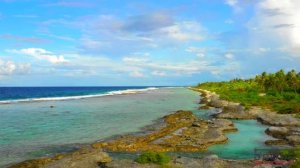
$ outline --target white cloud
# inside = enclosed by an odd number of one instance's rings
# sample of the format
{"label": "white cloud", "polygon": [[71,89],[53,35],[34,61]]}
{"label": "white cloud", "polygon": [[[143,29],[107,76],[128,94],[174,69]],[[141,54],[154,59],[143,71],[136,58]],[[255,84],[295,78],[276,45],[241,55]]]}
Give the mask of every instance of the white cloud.
{"label": "white cloud", "polygon": [[[193,20],[176,20],[173,15],[173,14],[165,12],[154,12],[141,15],[135,15],[123,18],[111,15],[95,15],[83,17],[65,24],[70,26],[79,28],[83,33],[80,47],[87,53],[91,54],[105,51],[107,53],[121,52],[125,53],[124,51],[128,52],[128,53],[136,51],[138,49],[145,49],[171,46],[194,41],[201,41],[206,38],[207,32],[200,22]],[[115,46],[118,46],[118,50],[115,50]]]}
{"label": "white cloud", "polygon": [[296,49],[300,47],[300,1],[298,0],[286,0],[282,1],[272,0],[263,0],[256,4],[255,9],[256,13],[254,17],[249,21],[248,26],[251,34],[250,35],[253,45],[256,45],[257,48],[261,47],[266,48],[274,48],[276,49],[284,47],[289,54],[290,55],[300,58],[300,51]]}
{"label": "white cloud", "polygon": [[162,77],[166,76],[166,73],[161,71],[154,71],[151,73],[153,76],[157,76]]}
{"label": "white cloud", "polygon": [[53,53],[44,49],[40,48],[25,48],[27,49],[15,50],[8,50],[9,52],[21,54],[32,56],[37,59],[40,60],[47,61],[53,64],[61,64],[66,63],[69,61],[65,59],[64,56],[60,55],[56,55]]}
{"label": "white cloud", "polygon": [[224,56],[225,58],[230,60],[234,59],[234,54],[230,53],[226,53]]}
{"label": "white cloud", "polygon": [[140,78],[145,77],[144,74],[138,71],[134,71],[129,74],[131,77],[137,78]]}
{"label": "white cloud", "polygon": [[109,45],[109,43],[108,42],[104,42],[92,39],[93,38],[84,37],[86,38],[82,38],[81,41],[80,39],[82,47],[86,48],[84,49],[98,50],[104,47],[110,46]]}
{"label": "white cloud", "polygon": [[204,39],[204,32],[202,27],[198,22],[190,21],[187,21],[183,22],[178,22],[171,26],[166,27],[159,30],[159,35],[160,33],[161,37],[165,36],[171,39],[171,40],[182,41],[199,41]]}
{"label": "white cloud", "polygon": [[140,57],[125,57],[121,60],[125,63],[136,64],[134,63],[138,64],[146,62],[150,61],[149,60],[148,58]]}
{"label": "white cloud", "polygon": [[[219,70],[223,73],[225,73],[229,71],[232,71],[232,69],[228,67],[238,63],[232,61],[229,63],[223,60],[224,64],[219,64],[221,63],[216,64],[215,65],[213,61],[207,61],[203,59],[199,58],[184,62],[177,63],[173,62],[167,62],[169,63],[164,62],[141,58],[142,59],[136,58],[125,57],[123,61],[127,67],[136,68],[144,70],[148,70],[152,72],[152,75],[165,75],[172,76],[185,75],[189,75],[198,74],[204,72],[210,72]],[[236,67],[238,66],[233,66]]]}
{"label": "white cloud", "polygon": [[196,54],[197,57],[201,58],[205,57],[205,49],[203,48],[194,47],[190,47],[186,49],[187,52]]}
{"label": "white cloud", "polygon": [[237,5],[238,4],[238,0],[226,0],[226,2],[225,3],[233,7]]}
{"label": "white cloud", "polygon": [[230,6],[236,11],[234,12],[238,12],[242,9],[241,8],[239,5],[239,1],[237,0],[225,0],[225,3]]}
{"label": "white cloud", "polygon": [[31,64],[27,63],[18,63],[11,61],[4,60],[0,58],[0,76],[5,76],[17,74],[25,74],[29,72],[31,68]]}
{"label": "white cloud", "polygon": [[270,51],[270,49],[268,48],[260,47],[258,50],[258,52],[263,53]]}

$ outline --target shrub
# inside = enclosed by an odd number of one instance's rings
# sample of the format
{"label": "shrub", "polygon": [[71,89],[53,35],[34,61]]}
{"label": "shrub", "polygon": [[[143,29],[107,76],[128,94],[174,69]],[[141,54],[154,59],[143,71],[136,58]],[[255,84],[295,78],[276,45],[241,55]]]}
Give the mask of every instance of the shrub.
{"label": "shrub", "polygon": [[288,160],[295,159],[295,160],[294,164],[289,167],[292,168],[300,168],[300,148],[296,148],[294,149],[290,149],[282,150],[281,152],[281,156],[282,154],[283,158]]}
{"label": "shrub", "polygon": [[284,159],[290,160],[291,159],[300,158],[300,148],[296,148],[294,149],[287,149],[283,150],[280,152]]}
{"label": "shrub", "polygon": [[163,165],[169,162],[172,159],[169,156],[164,153],[150,152],[144,152],[146,153],[142,153],[136,160],[136,162],[143,164],[149,163],[160,164],[158,165]]}
{"label": "shrub", "polygon": [[291,168],[300,168],[300,160],[298,159],[293,163],[294,164],[289,167]]}
{"label": "shrub", "polygon": [[286,92],[282,94],[283,98],[288,101],[289,101],[296,98],[297,96],[297,94],[296,93]]}

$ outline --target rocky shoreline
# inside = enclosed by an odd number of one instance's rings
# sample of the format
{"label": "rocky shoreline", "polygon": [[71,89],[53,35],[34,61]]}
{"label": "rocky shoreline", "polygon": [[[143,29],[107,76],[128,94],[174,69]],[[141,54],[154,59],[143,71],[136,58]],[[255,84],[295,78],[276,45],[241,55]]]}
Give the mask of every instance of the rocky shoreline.
{"label": "rocky shoreline", "polygon": [[[237,131],[231,119],[237,119],[244,120],[255,119],[270,126],[266,131],[267,134],[272,136],[277,139],[264,142],[269,145],[282,144],[296,146],[300,144],[300,136],[299,132],[300,120],[290,115],[282,115],[256,107],[246,109],[238,103],[221,100],[217,94],[204,90],[192,88],[193,90],[201,93],[202,98],[200,101],[200,109],[219,108],[220,112],[214,115],[212,120],[205,120],[198,118],[190,111],[178,111],[163,117],[160,123],[155,126],[151,126],[151,130],[144,131],[144,133],[125,135],[92,144],[85,147],[75,152],[66,154],[60,154],[53,157],[41,158],[25,161],[8,167],[11,168],[60,168],[64,167],[73,168],[89,167],[93,168],[106,167],[135,167],[139,168],[150,167],[159,167],[158,165],[152,164],[141,165],[131,160],[126,160],[112,159],[105,151],[114,152],[132,152],[137,153],[145,151],[164,152],[197,152],[207,150],[210,145],[226,143],[228,139],[225,135],[226,132],[230,132]],[[216,156],[209,156],[202,158],[189,158],[181,157],[173,158],[170,162],[171,167],[249,167],[255,167],[253,161],[249,160],[242,161],[221,159]]]}
{"label": "rocky shoreline", "polygon": [[197,118],[192,112],[188,111],[177,111],[176,113],[165,116],[164,119],[165,126],[154,131],[146,135],[142,136],[123,136],[117,139],[107,142],[99,142],[92,145],[95,148],[100,148],[108,151],[121,152],[135,152],[148,151],[150,150],[156,152],[194,152],[207,150],[208,146],[215,144],[226,143],[229,139],[223,134],[226,132],[237,131],[232,122],[228,120],[224,119],[216,119],[211,121],[207,121]]}
{"label": "rocky shoreline", "polygon": [[191,111],[178,111],[174,113],[163,117],[163,123],[158,126],[153,130],[141,135],[137,134],[127,135],[121,136],[107,141],[97,142],[78,151],[68,154],[61,154],[54,157],[29,160],[10,166],[10,168],[22,168],[45,167],[49,168],[68,167],[82,167],[82,165],[88,165],[88,167],[99,167],[99,164],[104,164],[112,161],[112,159],[103,151],[118,152],[140,152],[144,151],[165,152],[195,152],[207,150],[210,145],[226,143],[228,140],[224,133],[228,132],[237,131],[232,122],[226,119],[215,119],[208,121],[197,118]]}
{"label": "rocky shoreline", "polygon": [[250,109],[246,109],[238,103],[228,101],[220,99],[220,96],[215,93],[205,90],[194,88],[192,89],[201,93],[202,98],[199,104],[203,105],[199,108],[204,108],[204,109],[213,107],[222,109],[220,113],[216,114],[214,117],[221,119],[236,119],[245,120],[254,119],[266,125],[271,126],[264,132],[277,139],[271,140],[267,140],[265,143],[268,145],[281,145],[300,146],[300,119],[295,117],[294,115],[288,114],[279,114],[270,110],[257,107],[251,107]]}
{"label": "rocky shoreline", "polygon": [[[248,160],[229,160],[218,158],[219,157],[215,155],[211,155],[203,158],[197,158],[177,157],[172,159],[165,167],[176,168],[252,168],[256,166],[254,161]],[[115,160],[105,165],[109,168],[121,167],[124,168],[160,168],[163,166],[152,164],[140,164],[132,160],[128,160],[124,159],[125,160]]]}

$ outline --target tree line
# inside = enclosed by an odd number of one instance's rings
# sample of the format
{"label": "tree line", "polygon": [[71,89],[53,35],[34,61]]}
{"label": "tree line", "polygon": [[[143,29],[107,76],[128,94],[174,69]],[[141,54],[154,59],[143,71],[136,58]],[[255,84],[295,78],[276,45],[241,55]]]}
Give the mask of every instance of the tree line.
{"label": "tree line", "polygon": [[[281,93],[284,91],[291,91],[296,93],[300,93],[300,71],[298,74],[296,70],[287,71],[289,72],[285,73],[285,71],[281,69],[281,70],[278,71],[274,73],[270,73],[264,72],[262,74],[258,75],[254,78],[254,82],[256,82],[261,89],[266,92],[269,91],[276,91]],[[250,78],[250,81],[253,81],[253,79],[251,80]]]}

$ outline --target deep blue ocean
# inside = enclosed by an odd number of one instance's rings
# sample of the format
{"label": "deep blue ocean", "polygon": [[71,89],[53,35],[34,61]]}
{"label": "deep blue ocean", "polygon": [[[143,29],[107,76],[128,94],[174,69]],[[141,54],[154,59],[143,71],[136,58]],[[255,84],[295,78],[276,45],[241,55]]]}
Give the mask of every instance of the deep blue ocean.
{"label": "deep blue ocean", "polygon": [[153,88],[142,86],[126,86],[109,87],[111,86],[105,87],[106,86],[102,87],[0,87],[0,103],[7,103],[21,101],[44,100],[54,100],[59,99],[57,100],[68,99],[77,99],[89,97],[96,97],[109,94],[107,95],[121,94],[128,91],[136,91],[143,90],[148,88],[153,89]]}

